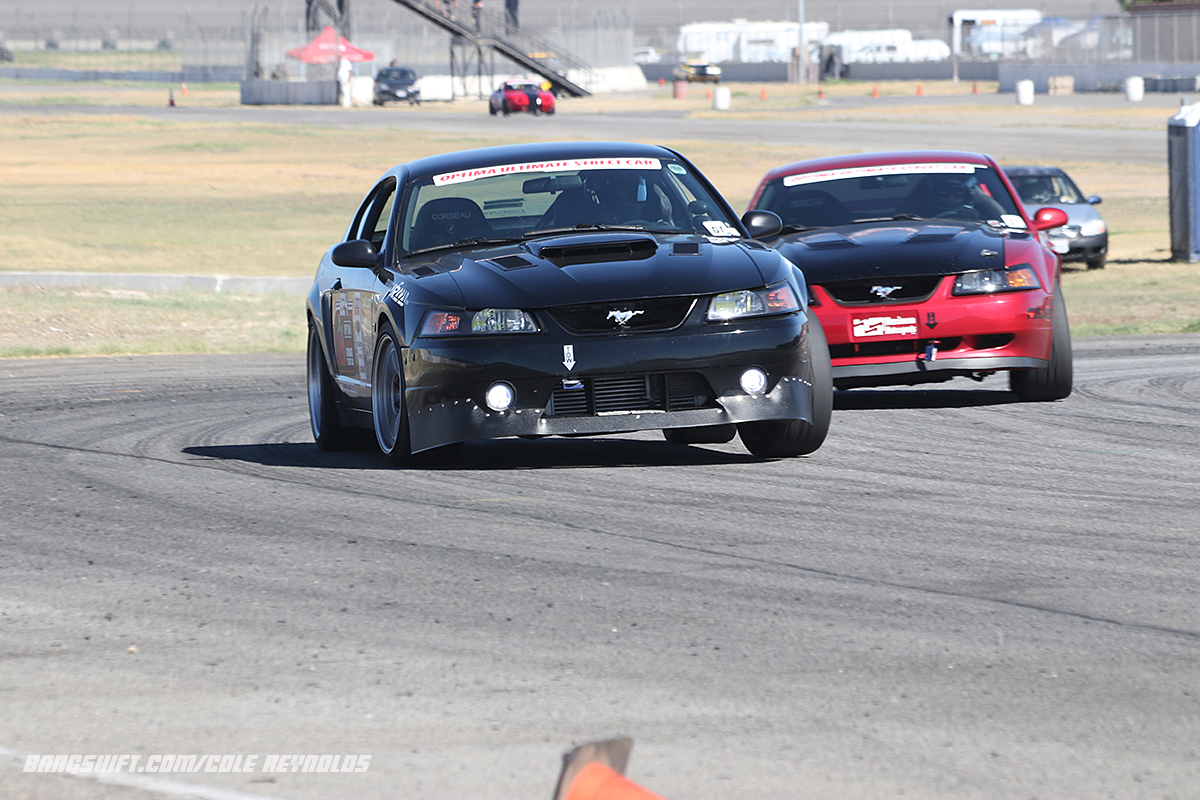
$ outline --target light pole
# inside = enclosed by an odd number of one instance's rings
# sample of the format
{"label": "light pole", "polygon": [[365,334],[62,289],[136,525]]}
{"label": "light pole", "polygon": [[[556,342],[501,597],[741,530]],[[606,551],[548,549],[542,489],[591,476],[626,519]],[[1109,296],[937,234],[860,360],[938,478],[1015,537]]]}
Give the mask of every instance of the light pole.
{"label": "light pole", "polygon": [[808,71],[805,32],[805,0],[797,0],[798,27],[799,57],[799,70],[798,81],[801,83],[808,83]]}

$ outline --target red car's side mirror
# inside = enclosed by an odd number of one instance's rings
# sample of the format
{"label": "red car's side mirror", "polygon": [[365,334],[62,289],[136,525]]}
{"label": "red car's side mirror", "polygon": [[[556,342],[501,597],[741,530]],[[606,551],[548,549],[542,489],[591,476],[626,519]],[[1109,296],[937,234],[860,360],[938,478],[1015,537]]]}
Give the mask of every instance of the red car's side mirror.
{"label": "red car's side mirror", "polygon": [[1033,215],[1032,222],[1034,230],[1041,231],[1061,227],[1067,224],[1069,220],[1068,214],[1059,208],[1045,207],[1037,210]]}

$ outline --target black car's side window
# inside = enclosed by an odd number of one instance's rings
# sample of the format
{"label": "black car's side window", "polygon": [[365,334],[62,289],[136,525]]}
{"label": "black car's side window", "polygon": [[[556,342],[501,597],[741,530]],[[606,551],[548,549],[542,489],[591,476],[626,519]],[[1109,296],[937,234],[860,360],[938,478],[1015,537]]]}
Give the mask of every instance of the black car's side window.
{"label": "black car's side window", "polygon": [[366,239],[372,242],[377,250],[382,248],[390,218],[394,199],[396,183],[395,179],[388,179],[380,184],[363,205],[356,220],[352,238]]}

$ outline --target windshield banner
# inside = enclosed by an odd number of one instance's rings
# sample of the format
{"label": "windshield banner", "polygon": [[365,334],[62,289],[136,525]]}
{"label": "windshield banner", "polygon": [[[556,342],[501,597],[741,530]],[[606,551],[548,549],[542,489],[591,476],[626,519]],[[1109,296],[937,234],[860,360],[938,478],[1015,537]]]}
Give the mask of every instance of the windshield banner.
{"label": "windshield banner", "polygon": [[660,160],[655,158],[598,158],[596,159],[573,159],[490,166],[435,175],[433,179],[434,185],[441,186],[471,181],[483,178],[503,175],[536,172],[551,172],[575,170],[610,169],[643,169],[656,170],[661,169]]}
{"label": "windshield banner", "polygon": [[783,178],[783,185],[787,187],[805,184],[835,180],[894,175],[947,174],[957,173],[966,174],[974,173],[977,169],[987,169],[979,165],[960,163],[915,163],[911,164],[898,164],[858,167],[792,175]]}

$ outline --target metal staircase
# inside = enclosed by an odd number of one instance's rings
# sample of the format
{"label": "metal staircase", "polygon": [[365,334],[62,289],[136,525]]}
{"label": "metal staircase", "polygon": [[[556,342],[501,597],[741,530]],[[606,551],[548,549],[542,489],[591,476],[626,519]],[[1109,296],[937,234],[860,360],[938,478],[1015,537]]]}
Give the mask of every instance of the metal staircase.
{"label": "metal staircase", "polygon": [[472,8],[469,0],[461,0],[451,6],[453,16],[447,15],[445,4],[432,0],[393,0],[419,16],[476,47],[478,51],[490,49],[549,81],[553,92],[576,97],[590,96],[590,91],[567,77],[568,71],[591,73],[591,66],[557,49],[547,40],[525,33],[506,23],[504,15],[493,11]]}

